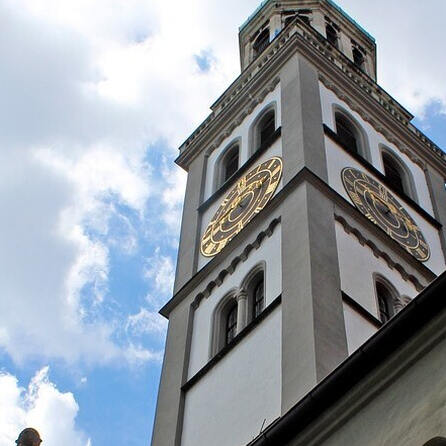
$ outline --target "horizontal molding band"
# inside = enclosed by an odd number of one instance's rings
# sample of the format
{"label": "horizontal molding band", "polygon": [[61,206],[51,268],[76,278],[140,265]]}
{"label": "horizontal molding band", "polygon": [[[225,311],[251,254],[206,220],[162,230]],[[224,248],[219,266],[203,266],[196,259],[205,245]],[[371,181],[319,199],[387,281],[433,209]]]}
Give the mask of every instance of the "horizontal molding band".
{"label": "horizontal molding band", "polygon": [[201,212],[205,211],[213,202],[219,198],[233,186],[235,182],[239,179],[246,173],[247,169],[253,165],[269,147],[270,147],[280,138],[281,134],[281,127],[278,127],[275,131],[265,143],[261,145],[239,169],[216,191],[206,200],[198,207],[198,211]]}
{"label": "horizontal molding band", "polygon": [[242,244],[249,244],[246,239],[254,240],[253,228],[261,221],[265,222],[271,215],[280,206],[293,190],[306,181],[312,184],[323,192],[341,209],[357,221],[360,226],[364,226],[370,232],[375,235],[393,251],[410,265],[414,266],[425,279],[429,282],[435,279],[436,275],[425,265],[410,254],[397,242],[392,239],[380,228],[359,212],[357,208],[305,166],[291,178],[274,197],[270,200],[261,213],[257,214],[245,227],[245,228],[226,245],[221,252],[206,264],[178,290],[170,300],[161,308],[160,313],[168,319],[170,311],[177,305],[216,269],[220,267],[222,263],[226,261],[236,248]]}
{"label": "horizontal molding band", "polygon": [[378,329],[382,327],[383,323],[366,309],[355,300],[349,296],[349,295],[342,291],[342,300],[349,306],[365,319],[373,325]]}
{"label": "horizontal molding band", "polygon": [[437,229],[441,229],[443,225],[439,222],[410,197],[394,189],[385,175],[384,175],[365,159],[360,155],[350,151],[336,133],[325,124],[323,124],[324,132],[328,137],[358,162],[366,169],[375,176],[391,190],[393,194],[403,200],[432,225]]}
{"label": "horizontal molding band", "polygon": [[186,392],[194,385],[205,375],[219,362],[250,333],[264,320],[280,305],[282,296],[280,295],[269,304],[259,316],[250,323],[238,334],[236,336],[230,344],[226,346],[219,352],[203,367],[190,379],[181,387],[182,391]]}

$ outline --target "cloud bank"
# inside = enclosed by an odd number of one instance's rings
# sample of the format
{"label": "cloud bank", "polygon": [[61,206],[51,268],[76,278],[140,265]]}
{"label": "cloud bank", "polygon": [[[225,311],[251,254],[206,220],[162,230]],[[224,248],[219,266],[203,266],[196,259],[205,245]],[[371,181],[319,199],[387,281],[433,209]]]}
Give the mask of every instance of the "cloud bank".
{"label": "cloud bank", "polygon": [[76,418],[79,408],[72,393],[59,391],[49,378],[49,368],[45,367],[36,373],[30,382],[27,388],[20,387],[17,378],[7,373],[0,373],[0,433],[0,446],[12,446],[20,433],[25,427],[33,427],[37,429],[46,446],[58,446],[62,444],[73,446],[91,446],[90,441],[83,432],[76,427]]}
{"label": "cloud bank", "polygon": [[[140,333],[158,331],[165,326],[154,313],[169,295],[175,266],[172,251],[177,242],[185,175],[171,164],[177,145],[205,118],[210,105],[238,74],[237,26],[256,8],[258,0],[242,2],[228,0],[223,8],[219,2],[142,0],[4,0],[0,5],[2,23],[0,46],[2,65],[0,76],[0,200],[2,207],[0,227],[0,349],[19,363],[33,357],[70,361],[107,362],[123,359],[156,360],[161,355],[143,344]],[[390,2],[379,0],[372,5],[351,0],[338,0],[341,5],[377,38],[380,81],[391,94],[419,115],[435,100],[446,110],[446,62],[439,33],[446,7],[442,0],[432,0],[427,8],[414,0]],[[153,261],[140,272],[147,279],[148,306],[118,313],[106,310],[114,301],[108,289],[113,252],[131,256],[137,253],[143,238],[154,246],[143,256]],[[118,340],[119,327],[128,327],[126,340]],[[163,147],[162,156],[153,148]]]}

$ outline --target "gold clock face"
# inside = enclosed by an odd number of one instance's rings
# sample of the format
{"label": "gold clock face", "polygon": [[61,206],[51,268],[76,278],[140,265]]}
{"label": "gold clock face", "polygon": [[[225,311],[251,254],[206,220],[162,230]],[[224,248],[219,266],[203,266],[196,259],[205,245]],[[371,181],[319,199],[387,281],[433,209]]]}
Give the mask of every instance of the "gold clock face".
{"label": "gold clock face", "polygon": [[240,179],[225,197],[206,229],[201,240],[201,253],[207,257],[212,257],[221,251],[231,239],[235,237],[253,217],[261,211],[266,205],[273,195],[279,183],[282,173],[282,161],[280,157],[274,157],[258,165]]}
{"label": "gold clock face", "polygon": [[360,171],[354,168],[349,167],[343,169],[341,175],[344,186],[348,194],[358,210],[395,240],[418,260],[424,262],[428,260],[430,256],[430,252],[429,247],[421,231],[415,222],[404,208],[398,201],[386,188],[371,177]]}

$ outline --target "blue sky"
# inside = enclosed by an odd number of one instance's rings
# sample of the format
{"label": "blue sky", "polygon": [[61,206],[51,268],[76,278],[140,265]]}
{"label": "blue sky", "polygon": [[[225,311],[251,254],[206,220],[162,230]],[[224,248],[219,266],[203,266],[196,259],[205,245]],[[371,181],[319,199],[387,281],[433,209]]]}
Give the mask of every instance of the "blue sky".
{"label": "blue sky", "polygon": [[[10,446],[25,425],[33,425],[41,431],[45,446],[64,444],[76,446],[142,445],[150,442],[167,323],[156,311],[171,297],[185,178],[185,174],[173,164],[179,145],[209,113],[209,106],[239,73],[237,28],[260,3],[255,0],[217,2],[213,1],[111,0],[0,0],[0,56],[3,64],[0,73],[0,198],[2,205],[0,231],[0,446]],[[446,64],[441,35],[446,6],[442,0],[431,0],[429,11],[416,0],[377,0],[372,7],[364,0],[341,0],[337,2],[378,40],[379,84],[416,115],[415,124],[442,147],[446,147],[446,76]]]}

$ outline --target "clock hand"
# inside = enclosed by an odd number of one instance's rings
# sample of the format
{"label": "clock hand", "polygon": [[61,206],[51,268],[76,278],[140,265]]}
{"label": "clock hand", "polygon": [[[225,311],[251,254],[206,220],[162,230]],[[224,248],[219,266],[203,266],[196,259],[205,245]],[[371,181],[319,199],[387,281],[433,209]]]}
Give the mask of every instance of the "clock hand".
{"label": "clock hand", "polygon": [[261,186],[264,180],[257,181],[251,185],[246,186],[246,180],[243,178],[237,185],[237,192],[238,196],[233,201],[226,212],[220,217],[219,221],[223,221],[240,203],[246,195],[246,192],[249,192]]}
{"label": "clock hand", "polygon": [[266,177],[262,177],[261,179],[254,182],[248,186],[246,186],[246,179],[244,176],[237,185],[237,196],[232,202],[228,208],[213,225],[212,234],[214,235],[222,226],[227,220],[230,215],[239,205],[242,209],[246,207],[247,203],[243,203],[243,201],[246,197],[248,193],[252,191],[261,187],[266,180]]}
{"label": "clock hand", "polygon": [[418,229],[416,225],[409,219],[407,217],[403,216],[403,219],[406,226],[409,231],[416,231]]}
{"label": "clock hand", "polygon": [[371,194],[374,206],[379,208],[378,209],[382,212],[387,215],[390,213],[394,214],[392,215],[397,215],[396,209],[395,208],[395,212],[390,208],[394,207],[390,203],[383,201],[382,197],[377,197],[375,193],[369,191]]}

